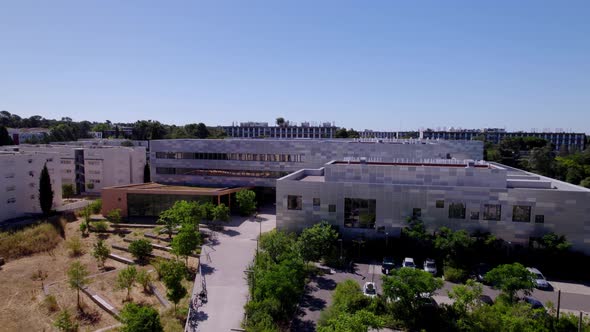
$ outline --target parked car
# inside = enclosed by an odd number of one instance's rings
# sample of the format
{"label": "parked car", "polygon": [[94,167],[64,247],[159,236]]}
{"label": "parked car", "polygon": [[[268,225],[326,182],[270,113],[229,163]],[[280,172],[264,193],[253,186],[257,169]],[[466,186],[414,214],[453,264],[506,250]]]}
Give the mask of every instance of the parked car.
{"label": "parked car", "polygon": [[523,301],[531,305],[533,309],[543,309],[545,308],[542,302],[535,298],[531,296],[525,296],[524,298],[523,296]]}
{"label": "parked car", "polygon": [[493,299],[490,296],[486,295],[480,295],[479,298],[480,301],[485,304],[489,305],[493,305],[494,303]]}
{"label": "parked car", "polygon": [[384,257],[382,263],[382,273],[387,275],[388,274],[395,268],[395,266],[393,258],[389,257]]}
{"label": "parked car", "polygon": [[432,259],[426,259],[424,263],[423,270],[432,274],[432,275],[436,275],[437,273],[437,269],[435,261]]}
{"label": "parked car", "polygon": [[364,295],[372,298],[376,297],[377,293],[375,283],[373,282],[366,282],[363,287],[363,293]]}
{"label": "parked car", "polygon": [[490,265],[483,263],[479,263],[475,268],[473,274],[473,278],[477,281],[484,284],[488,284],[485,280],[485,276],[491,269]]}
{"label": "parked car", "polygon": [[543,275],[538,269],[534,268],[527,268],[528,271],[533,274],[533,281],[536,288],[543,289],[549,289],[550,285],[547,281]]}
{"label": "parked car", "polygon": [[402,267],[413,268],[417,267],[416,266],[413,258],[405,257],[402,264]]}

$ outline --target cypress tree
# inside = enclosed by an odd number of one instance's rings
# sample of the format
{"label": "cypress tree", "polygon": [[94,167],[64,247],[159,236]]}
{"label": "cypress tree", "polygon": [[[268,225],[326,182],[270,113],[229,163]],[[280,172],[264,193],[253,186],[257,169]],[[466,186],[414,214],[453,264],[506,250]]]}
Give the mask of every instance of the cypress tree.
{"label": "cypress tree", "polygon": [[144,167],[144,169],[143,182],[146,183],[150,182],[151,178],[150,169],[149,164],[145,163],[147,164]]}
{"label": "cypress tree", "polygon": [[13,143],[13,142],[5,126],[0,126],[0,146],[7,145],[12,145]]}
{"label": "cypress tree", "polygon": [[39,186],[39,196],[40,206],[43,214],[48,215],[51,210],[53,202],[54,193],[51,186],[51,181],[49,173],[46,164],[45,164],[41,172]]}

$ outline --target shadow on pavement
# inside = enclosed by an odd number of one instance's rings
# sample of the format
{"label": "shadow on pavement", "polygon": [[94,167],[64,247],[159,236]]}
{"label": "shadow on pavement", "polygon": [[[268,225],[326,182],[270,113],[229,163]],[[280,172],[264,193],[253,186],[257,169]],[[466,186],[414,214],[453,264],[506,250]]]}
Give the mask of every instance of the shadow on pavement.
{"label": "shadow on pavement", "polygon": [[302,321],[298,319],[296,319],[293,323],[291,327],[290,331],[297,332],[312,332],[316,331],[316,327],[314,322],[310,320]]}
{"label": "shadow on pavement", "polygon": [[205,263],[201,263],[201,271],[202,275],[208,275],[212,274],[215,270],[215,268],[210,266]]}

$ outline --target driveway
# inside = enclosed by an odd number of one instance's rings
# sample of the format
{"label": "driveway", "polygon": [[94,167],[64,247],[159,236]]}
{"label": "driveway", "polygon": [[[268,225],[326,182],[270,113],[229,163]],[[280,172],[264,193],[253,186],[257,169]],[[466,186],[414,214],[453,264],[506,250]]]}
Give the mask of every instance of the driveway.
{"label": "driveway", "polygon": [[233,218],[223,231],[217,233],[211,243],[204,245],[201,255],[201,267],[202,275],[197,275],[193,292],[193,298],[205,287],[207,294],[207,302],[191,312],[187,331],[228,331],[239,328],[244,315],[244,307],[248,294],[248,288],[244,272],[254,257],[260,231],[265,232],[276,228],[276,219],[274,209],[263,209],[257,218],[262,222],[257,222],[252,218]]}

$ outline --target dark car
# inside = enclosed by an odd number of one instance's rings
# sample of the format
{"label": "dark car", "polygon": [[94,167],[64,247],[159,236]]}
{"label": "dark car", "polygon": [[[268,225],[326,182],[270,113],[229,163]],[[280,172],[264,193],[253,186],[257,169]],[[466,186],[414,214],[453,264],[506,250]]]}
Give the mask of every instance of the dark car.
{"label": "dark car", "polygon": [[489,305],[493,305],[494,303],[493,299],[490,296],[486,295],[481,295],[480,294],[479,299],[483,304]]}
{"label": "dark car", "polygon": [[542,302],[535,298],[531,296],[525,296],[524,298],[523,296],[523,301],[529,304],[530,304],[533,309],[543,309],[545,308]]}
{"label": "dark car", "polygon": [[394,261],[393,258],[389,257],[385,257],[383,260],[382,265],[382,273],[385,274],[389,274],[395,267]]}

